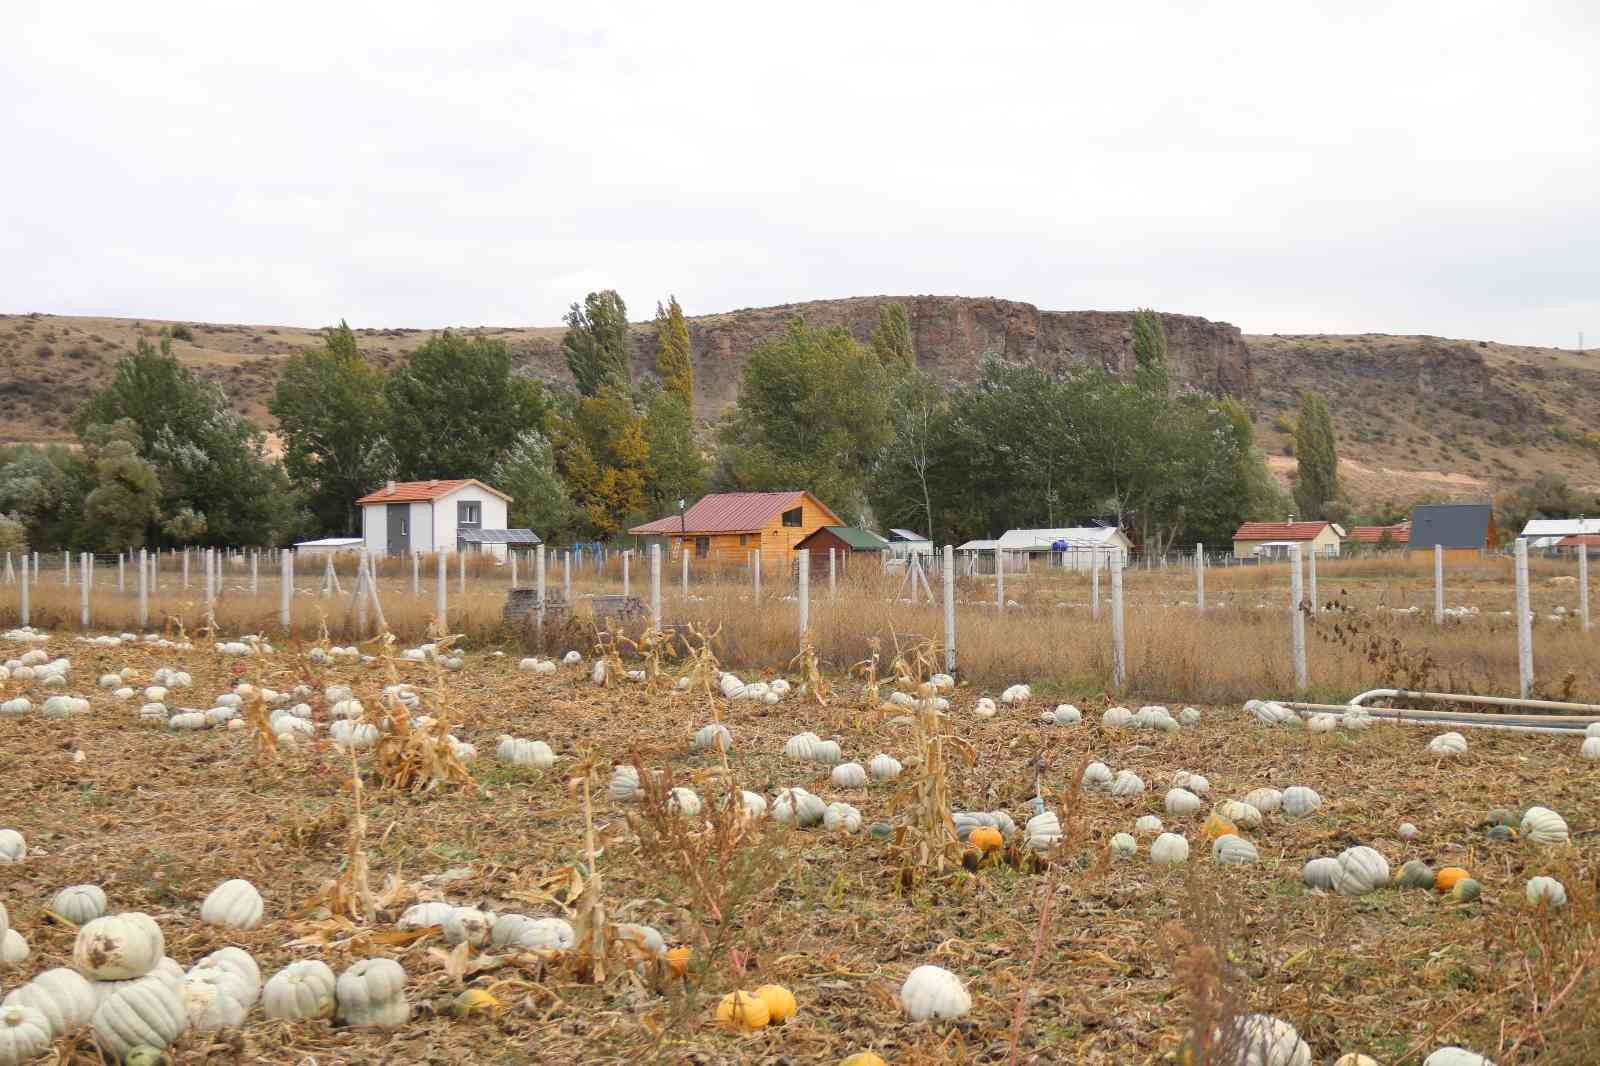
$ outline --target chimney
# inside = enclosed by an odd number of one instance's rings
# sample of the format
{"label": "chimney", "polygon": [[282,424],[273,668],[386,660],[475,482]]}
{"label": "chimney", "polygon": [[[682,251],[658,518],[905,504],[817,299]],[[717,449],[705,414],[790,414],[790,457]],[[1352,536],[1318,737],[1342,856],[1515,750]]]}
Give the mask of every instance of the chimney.
{"label": "chimney", "polygon": [[1291,525],[1295,523],[1295,516],[1292,512],[1288,515],[1287,522]]}
{"label": "chimney", "polygon": [[388,480],[386,486],[386,494],[391,495],[395,494],[396,490],[396,482],[392,480]]}

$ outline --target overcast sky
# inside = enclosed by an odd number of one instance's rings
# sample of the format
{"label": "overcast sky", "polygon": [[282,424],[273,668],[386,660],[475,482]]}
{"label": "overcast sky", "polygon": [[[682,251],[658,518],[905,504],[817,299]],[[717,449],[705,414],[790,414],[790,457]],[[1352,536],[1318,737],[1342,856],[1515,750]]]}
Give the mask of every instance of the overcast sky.
{"label": "overcast sky", "polygon": [[1153,307],[1231,321],[1248,332],[1416,332],[1572,347],[1580,330],[1600,345],[1600,5],[1593,0],[1201,3],[756,3],[300,2],[7,0],[0,37],[0,310],[306,325],[408,326],[557,324],[568,303],[597,288],[618,288],[637,320],[672,292],[691,314],[843,295],[932,293],[1015,298],[1053,309]]}

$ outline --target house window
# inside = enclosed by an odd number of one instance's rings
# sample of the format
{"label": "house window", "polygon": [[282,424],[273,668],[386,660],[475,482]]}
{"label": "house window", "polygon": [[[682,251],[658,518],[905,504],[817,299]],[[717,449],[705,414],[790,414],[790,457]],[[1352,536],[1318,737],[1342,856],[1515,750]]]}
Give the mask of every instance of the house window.
{"label": "house window", "polygon": [[799,528],[803,526],[803,507],[798,507],[791,510],[784,512],[782,516],[782,524],[784,527]]}
{"label": "house window", "polygon": [[747,547],[748,543],[748,534],[739,534],[739,546],[742,548]]}
{"label": "house window", "polygon": [[697,537],[695,540],[695,547],[696,557],[700,559],[704,559],[708,557],[709,553],[710,541],[710,537]]}
{"label": "house window", "polygon": [[477,528],[481,523],[481,503],[477,501],[458,501],[457,520],[458,526]]}

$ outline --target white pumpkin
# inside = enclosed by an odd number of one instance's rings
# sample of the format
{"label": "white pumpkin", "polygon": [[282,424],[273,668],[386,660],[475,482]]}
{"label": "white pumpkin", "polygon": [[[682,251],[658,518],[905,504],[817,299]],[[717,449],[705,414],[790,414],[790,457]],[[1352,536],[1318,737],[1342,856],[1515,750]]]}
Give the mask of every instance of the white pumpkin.
{"label": "white pumpkin", "polygon": [[1135,825],[1135,833],[1142,835],[1152,835],[1162,833],[1163,825],[1160,818],[1154,815],[1144,815],[1137,819]]}
{"label": "white pumpkin", "polygon": [[169,728],[178,731],[196,731],[207,728],[211,725],[203,711],[187,710],[173,715],[168,721]]}
{"label": "white pumpkin", "polygon": [[1152,861],[1159,865],[1173,865],[1185,863],[1189,854],[1189,845],[1187,839],[1179,834],[1167,832],[1162,834],[1152,843],[1150,853]]}
{"label": "white pumpkin", "polygon": [[784,747],[784,754],[786,758],[796,761],[805,762],[810,762],[812,758],[814,745],[820,741],[820,737],[816,734],[808,731],[790,737]]}
{"label": "white pumpkin", "polygon": [[831,781],[836,787],[845,788],[859,788],[865,786],[867,778],[866,770],[857,762],[845,762],[833,767],[831,774]]}
{"label": "white pumpkin", "polygon": [[1536,806],[1529,808],[1523,815],[1520,825],[1520,834],[1526,840],[1532,843],[1542,845],[1565,845],[1568,841],[1568,827],[1561,815],[1548,808]]}
{"label": "white pumpkin", "polygon": [[872,757],[867,764],[867,769],[873,780],[883,783],[891,782],[897,779],[903,771],[903,765],[892,756],[885,753],[881,753]]}
{"label": "white pumpkin", "polygon": [[859,809],[847,803],[835,802],[828,805],[824,812],[823,825],[826,830],[833,832],[842,831],[851,835],[860,831],[862,818]]}
{"label": "white pumpkin", "polygon": [[48,907],[51,912],[79,926],[105,914],[108,905],[105,893],[98,886],[85,884],[65,888],[56,893]]}
{"label": "white pumpkin", "polygon": [[1101,723],[1103,728],[1124,728],[1129,726],[1133,719],[1133,712],[1126,707],[1116,706],[1108,709],[1102,714]]}
{"label": "white pumpkin", "polygon": [[1535,876],[1526,883],[1525,895],[1529,904],[1536,906],[1542,903],[1553,909],[1566,906],[1567,896],[1564,885],[1557,879],[1546,876]]}
{"label": "white pumpkin", "polygon": [[62,966],[41,973],[28,983],[9,992],[0,1007],[23,1006],[39,1011],[47,1019],[53,1036],[61,1036],[88,1025],[97,1006],[94,990],[89,981],[74,970]]}
{"label": "white pumpkin", "polygon": [[[526,920],[526,924],[518,924],[513,933],[507,932],[512,938],[502,945],[526,951],[539,950],[568,950],[575,941],[575,930],[566,920],[555,917],[547,917]],[[500,935],[499,922],[493,934]]]}
{"label": "white pumpkin", "polygon": [[993,718],[997,712],[997,706],[992,698],[986,696],[978,699],[974,708],[974,716],[981,719]]}
{"label": "white pumpkin", "polygon": [[260,968],[248,951],[228,945],[202,958],[189,970],[189,975],[193,975],[198,971],[210,969],[221,970],[235,977],[246,989],[248,1002],[252,1004],[259,998],[261,987]]}
{"label": "white pumpkin", "polygon": [[1327,734],[1335,731],[1339,723],[1339,716],[1327,713],[1314,714],[1306,723],[1308,731],[1315,734]]}
{"label": "white pumpkin", "polygon": [[552,767],[556,761],[554,752],[546,742],[537,740],[527,740],[503,735],[497,741],[496,756],[498,761],[509,765],[540,770],[546,770]]}
{"label": "white pumpkin", "polygon": [[23,697],[16,697],[0,703],[0,715],[9,716],[21,716],[29,714],[32,709],[31,701]]}
{"label": "white pumpkin", "polygon": [[1252,829],[1261,827],[1263,818],[1260,810],[1249,803],[1229,799],[1217,804],[1217,812],[1223,818],[1242,828]]}
{"label": "white pumpkin", "polygon": [[246,986],[234,975],[219,968],[200,968],[190,972],[182,985],[181,996],[191,1029],[204,1033],[242,1025],[254,998],[247,995]]}
{"label": "white pumpkin", "polygon": [[1185,788],[1172,788],[1166,793],[1164,804],[1167,813],[1175,817],[1186,817],[1199,811],[1204,804],[1199,796]]}
{"label": "white pumpkin", "polygon": [[826,806],[821,799],[801,788],[789,788],[777,793],[771,808],[772,818],[781,823],[803,828],[820,824],[825,816]]}
{"label": "white pumpkin", "polygon": [[141,912],[127,912],[93,919],[78,930],[72,954],[76,968],[87,977],[100,981],[134,979],[148,974],[165,955],[165,942],[161,929],[149,916]]}
{"label": "white pumpkin", "polygon": [[405,931],[413,931],[433,926],[443,926],[455,909],[451,904],[437,901],[429,901],[412,905],[403,913],[397,923],[398,928]]}
{"label": "white pumpkin", "polygon": [[1342,726],[1349,731],[1364,731],[1371,728],[1375,721],[1371,713],[1362,707],[1352,707],[1343,712],[1342,719]]}
{"label": "white pumpkin", "polygon": [[27,847],[24,837],[18,831],[7,828],[0,828],[0,865],[19,863],[25,860],[27,855]]}
{"label": "white pumpkin", "polygon": [[347,751],[363,750],[373,747],[379,738],[378,727],[370,723],[345,720],[339,720],[332,723],[329,728],[329,737],[338,748]]}
{"label": "white pumpkin", "polygon": [[1416,838],[1419,834],[1418,828],[1413,824],[1409,822],[1402,822],[1397,829],[1397,835],[1404,840],[1411,840]]}
{"label": "white pumpkin", "polygon": [[1493,1062],[1484,1056],[1456,1046],[1447,1046],[1434,1051],[1424,1062],[1423,1066],[1496,1066]]}
{"label": "white pumpkin", "polygon": [[1177,717],[1179,722],[1183,725],[1189,726],[1198,724],[1201,720],[1201,712],[1196,708],[1192,706],[1186,706],[1180,710]]}
{"label": "white pumpkin", "polygon": [[0,1066],[14,1066],[44,1054],[53,1042],[53,1030],[49,1018],[36,1008],[20,1004],[0,1006]]}
{"label": "white pumpkin", "polygon": [[904,982],[900,991],[902,1009],[912,1021],[943,1020],[954,1020],[968,1013],[972,1006],[972,998],[958,977],[944,968],[931,965],[922,965],[913,969]]}
{"label": "white pumpkin", "polygon": [[759,820],[766,817],[768,806],[765,797],[747,790],[740,790],[740,807],[744,817],[751,820]]}
{"label": "white pumpkin", "polygon": [[1024,827],[1024,844],[1032,850],[1041,851],[1046,850],[1058,843],[1064,835],[1058,817],[1054,812],[1046,810],[1030,818]]}
{"label": "white pumpkin", "polygon": [[841,762],[843,757],[840,745],[834,741],[818,741],[812,745],[812,761],[817,764],[829,766],[835,765]]}
{"label": "white pumpkin", "polygon": [[12,928],[5,931],[0,937],[0,967],[12,967],[20,965],[30,956],[31,950],[26,940],[16,929]]}
{"label": "white pumpkin", "polygon": [[201,905],[200,918],[204,923],[233,929],[248,930],[258,927],[261,923],[264,911],[264,901],[255,886],[246,880],[234,878],[221,883],[206,898]]}
{"label": "white pumpkin", "polygon": [[1254,844],[1234,834],[1224,834],[1213,841],[1213,857],[1218,863],[1233,865],[1254,863],[1258,861],[1259,855]]}
{"label": "white pumpkin", "polygon": [[1322,805],[1322,797],[1313,789],[1306,786],[1292,786],[1283,792],[1281,807],[1283,813],[1291,817],[1299,817],[1312,813]]}
{"label": "white pumpkin", "polygon": [[1010,705],[1025,702],[1032,697],[1031,687],[1025,684],[1015,684],[1002,691],[1001,702]]}
{"label": "white pumpkin", "polygon": [[1312,1053],[1293,1026],[1283,1020],[1260,1014],[1249,1014],[1232,1019],[1224,1032],[1219,1033],[1219,1045],[1229,1066],[1313,1066]]}
{"label": "white pumpkin", "polygon": [[1202,796],[1208,794],[1212,788],[1209,781],[1204,775],[1181,770],[1174,774],[1172,783],[1173,787],[1183,788]]}
{"label": "white pumpkin", "polygon": [[700,798],[691,788],[679,786],[671,789],[667,797],[667,809],[673,813],[686,818],[693,818],[700,813],[702,805]]}
{"label": "white pumpkin", "polygon": [[614,802],[638,802],[643,795],[638,769],[634,765],[620,764],[613,768],[608,785],[608,793]]}
{"label": "white pumpkin", "polygon": [[1145,783],[1137,774],[1130,770],[1124,770],[1118,772],[1110,787],[1111,794],[1116,798],[1131,799],[1141,796],[1145,790]]}
{"label": "white pumpkin", "polygon": [[1334,1062],[1334,1066],[1381,1066],[1377,1061],[1362,1053],[1346,1053]]}
{"label": "white pumpkin", "polygon": [[1367,894],[1387,885],[1390,877],[1389,864],[1382,854],[1368,846],[1357,846],[1343,850],[1337,858],[1337,870],[1334,875],[1333,888],[1341,895],[1353,896]]}
{"label": "white pumpkin", "polygon": [[1339,859],[1332,857],[1318,857],[1308,861],[1303,868],[1302,879],[1307,886],[1326,891],[1333,890],[1339,867]]}
{"label": "white pumpkin", "polygon": [[1278,790],[1268,787],[1253,789],[1244,797],[1244,802],[1254,807],[1264,815],[1273,813],[1281,809],[1283,793]]}
{"label": "white pumpkin", "polygon": [[361,1027],[393,1028],[403,1025],[410,1019],[410,1009],[405,994],[406,975],[399,963],[387,958],[372,958],[357,962],[338,977],[335,990],[339,1017],[349,1025]]}
{"label": "white pumpkin", "polygon": [[1429,743],[1428,747],[1429,753],[1439,756],[1450,756],[1465,753],[1468,747],[1466,739],[1461,733],[1452,731],[1435,736]]}
{"label": "white pumpkin", "polygon": [[474,947],[482,947],[489,939],[494,920],[492,916],[479,909],[471,907],[454,907],[442,923],[442,931],[445,941],[452,945],[466,943]]}
{"label": "white pumpkin", "polygon": [[1125,832],[1120,832],[1113,835],[1108,845],[1111,855],[1115,858],[1121,858],[1130,857],[1137,853],[1138,846],[1136,840],[1132,835]]}
{"label": "white pumpkin", "polygon": [[1049,723],[1062,726],[1066,726],[1079,724],[1082,719],[1081,711],[1076,706],[1068,704],[1060,704],[1051,711],[1044,712],[1048,717]]}
{"label": "white pumpkin", "polygon": [[1593,761],[1600,761],[1600,736],[1588,736],[1582,742],[1580,752],[1582,758]]}
{"label": "white pumpkin", "polygon": [[336,979],[333,970],[320,960],[300,960],[290,964],[273,976],[267,983],[263,991],[263,1011],[267,1018],[298,1021],[333,1017],[336,1003],[335,993]]}
{"label": "white pumpkin", "polygon": [[1086,765],[1081,777],[1081,786],[1086,789],[1108,787],[1114,779],[1114,775],[1110,768],[1102,762],[1094,761]]}
{"label": "white pumpkin", "polygon": [[704,726],[696,733],[693,743],[693,749],[697,751],[712,751],[729,752],[734,748],[731,734],[726,726],[720,723],[711,723]]}
{"label": "white pumpkin", "polygon": [[188,1026],[188,1015],[180,992],[166,981],[155,976],[128,982],[101,1001],[90,1023],[98,1040],[120,1057],[125,1057],[132,1048],[141,1045],[163,1048],[170,1046]]}

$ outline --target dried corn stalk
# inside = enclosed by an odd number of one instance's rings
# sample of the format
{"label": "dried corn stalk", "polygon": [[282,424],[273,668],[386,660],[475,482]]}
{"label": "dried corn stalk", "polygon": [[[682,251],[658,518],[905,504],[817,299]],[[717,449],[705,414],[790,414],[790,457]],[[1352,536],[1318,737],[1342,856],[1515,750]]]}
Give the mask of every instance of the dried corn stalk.
{"label": "dried corn stalk", "polygon": [[800,651],[789,663],[791,669],[797,668],[802,677],[801,687],[802,695],[814,701],[817,706],[825,707],[831,691],[821,673],[815,647],[808,631],[803,637],[803,641]]}
{"label": "dried corn stalk", "polygon": [[[713,648],[714,640],[721,634],[721,626],[709,633],[700,630],[692,623],[688,624],[689,637],[682,637],[687,658],[687,666],[679,676],[679,681],[688,678],[688,692],[702,694],[713,721],[720,721],[717,685],[721,670]],[[692,641],[698,641],[697,647]]]}
{"label": "dried corn stalk", "polygon": [[895,850],[912,864],[938,872],[960,862],[961,848],[950,812],[946,764],[946,746],[971,762],[976,754],[970,745],[944,732],[935,702],[936,692],[929,679],[934,671],[938,650],[933,641],[923,640],[909,649],[897,648],[890,670],[898,689],[914,696],[914,721],[918,761],[894,805],[905,810],[908,817],[896,833]]}
{"label": "dried corn stalk", "polygon": [[[400,699],[380,699],[364,710],[363,721],[378,727],[379,738],[374,748],[376,777],[387,787],[414,793],[428,792],[444,784],[466,789],[473,787],[472,776],[457,754],[451,740],[452,702],[446,684],[442,662],[455,638],[446,636],[435,641],[438,653],[431,664],[434,676],[429,710],[432,721],[420,726],[414,725],[410,710]],[[391,685],[401,684],[393,653],[394,635],[386,633],[375,639]]]}
{"label": "dried corn stalk", "polygon": [[597,853],[592,800],[592,787],[598,779],[599,767],[592,752],[580,760],[568,782],[570,791],[581,793],[585,832],[585,868],[582,880],[583,884],[574,904],[574,942],[571,956],[579,969],[597,984],[605,981],[607,951],[612,932],[609,928],[604,905],[602,883],[597,864]]}

